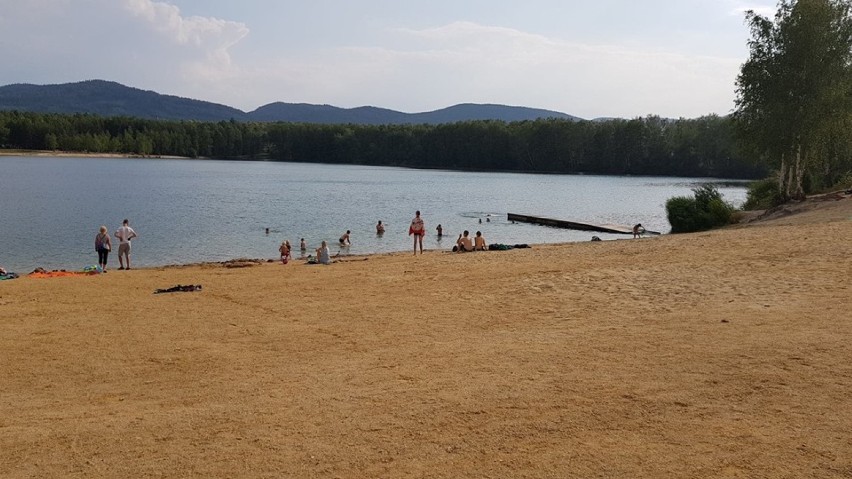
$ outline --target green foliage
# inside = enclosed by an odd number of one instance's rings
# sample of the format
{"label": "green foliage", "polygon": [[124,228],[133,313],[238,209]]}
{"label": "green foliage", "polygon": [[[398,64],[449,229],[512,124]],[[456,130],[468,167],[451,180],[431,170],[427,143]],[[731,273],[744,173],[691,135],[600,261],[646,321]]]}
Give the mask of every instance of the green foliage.
{"label": "green foliage", "polygon": [[672,197],[665,203],[669,222],[672,226],[671,233],[681,233],[702,231],[729,224],[731,220],[734,208],[723,200],[722,196],[713,185],[703,185],[693,189],[693,197]]}
{"label": "green foliage", "polygon": [[500,121],[470,121],[437,125],[330,125],[324,124],[169,121],[87,115],[44,114],[0,111],[0,130],[7,148],[58,150],[239,159],[267,159],[283,161],[496,171],[689,176],[702,177],[753,178],[764,174],[763,169],[743,161],[736,152],[731,119],[715,116],[694,119],[667,120],[656,117],[598,122],[552,119],[507,123]]}
{"label": "green foliage", "polygon": [[699,231],[705,229],[700,223],[704,220],[698,211],[694,198],[679,196],[668,199],[666,203],[666,207],[668,220],[672,226],[671,233],[677,233]]}
{"label": "green foliage", "polygon": [[849,171],[837,184],[838,186],[845,189],[849,189],[852,188],[852,171]]}
{"label": "green foliage", "polygon": [[744,210],[756,210],[767,209],[783,204],[784,200],[780,191],[777,178],[773,177],[756,181],[751,183],[748,188],[747,199],[743,206]]}
{"label": "green foliage", "polygon": [[809,187],[819,188],[834,183],[843,173],[852,169],[852,49],[852,4],[847,0],[780,0],[774,21],[749,11],[746,20],[751,30],[751,38],[748,43],[750,54],[737,80],[737,109],[734,115],[739,138],[744,148],[752,158],[765,161],[779,172],[780,193],[783,199],[803,198]]}

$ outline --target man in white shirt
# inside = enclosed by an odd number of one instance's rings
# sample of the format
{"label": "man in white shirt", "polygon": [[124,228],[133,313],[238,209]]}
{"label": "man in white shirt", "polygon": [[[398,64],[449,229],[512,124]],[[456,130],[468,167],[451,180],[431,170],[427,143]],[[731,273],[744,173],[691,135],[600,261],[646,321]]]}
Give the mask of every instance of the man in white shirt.
{"label": "man in white shirt", "polygon": [[[138,236],[134,230],[129,226],[129,220],[124,218],[123,225],[113,234],[119,241],[118,257],[120,264],[119,270],[131,269],[130,257],[131,245],[131,239],[132,239]],[[125,259],[126,261],[126,268],[125,265]]]}

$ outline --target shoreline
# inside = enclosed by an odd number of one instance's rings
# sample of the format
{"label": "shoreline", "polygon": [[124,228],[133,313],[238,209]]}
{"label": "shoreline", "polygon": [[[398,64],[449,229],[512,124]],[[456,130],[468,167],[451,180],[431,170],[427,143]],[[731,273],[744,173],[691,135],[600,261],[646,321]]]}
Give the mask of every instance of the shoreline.
{"label": "shoreline", "polygon": [[[41,150],[0,149],[0,156],[15,156],[38,157],[78,158],[119,158],[160,159],[181,159],[192,160],[196,158],[192,158],[179,156],[161,155],[148,155],[115,153],[94,153],[80,152]],[[197,158],[199,159],[207,159],[205,158]]]}
{"label": "shoreline", "polygon": [[[266,477],[288,472],[307,477],[620,477],[651,478],[712,477],[846,477],[852,466],[848,432],[852,427],[852,409],[846,407],[852,383],[852,322],[852,290],[848,269],[852,248],[852,199],[810,203],[802,213],[714,231],[635,240],[542,245],[490,254],[384,253],[322,267],[272,264],[228,269],[218,263],[141,269],[95,276],[0,281],[0,373],[4,379],[0,415],[0,477]],[[178,285],[204,286],[159,294]]]}
{"label": "shoreline", "polygon": [[[821,210],[831,209],[825,207],[844,199],[852,199],[852,195],[841,190],[812,196],[805,201],[788,203],[766,211],[762,210],[745,212],[740,222],[717,230],[712,230],[704,233],[749,227],[757,227],[773,221],[785,218],[795,218],[804,213],[817,213]],[[140,270],[148,270],[170,268],[184,268],[196,266],[224,265],[228,263],[242,262],[267,263],[277,263],[281,261],[275,256],[267,258],[253,258],[241,256],[226,259],[205,261],[195,261],[150,265],[134,268]],[[406,255],[409,250],[349,254],[331,257],[334,258],[360,260],[375,257],[398,255]],[[580,241],[549,243],[530,243],[530,248],[557,247],[586,243],[590,241],[584,240]],[[833,221],[838,219],[838,214],[826,213],[821,216],[817,215],[823,221]],[[633,239],[627,234],[614,239],[603,240],[603,244]],[[662,238],[673,235],[670,233],[662,233],[641,238],[645,240]],[[426,249],[428,253],[440,252],[451,253],[451,245],[446,249]],[[306,260],[308,258],[294,255],[289,262],[293,263]],[[48,271],[82,271],[83,267],[79,269],[57,268]],[[29,274],[29,272],[14,271],[23,277]],[[107,271],[115,271],[117,267],[112,267]],[[113,263],[117,262],[117,257],[113,257]],[[33,269],[42,267],[36,264]]]}
{"label": "shoreline", "polygon": [[[181,263],[172,263],[160,265],[148,265],[139,267],[133,266],[132,271],[147,271],[176,269],[217,267],[238,268],[271,264],[281,264],[280,258],[263,258],[235,257],[219,261],[200,261]],[[413,256],[410,251],[389,251],[379,252],[339,255],[331,254],[332,264],[359,261],[366,261],[372,258],[403,256]],[[447,249],[426,249],[424,254],[429,255],[444,253],[452,254],[493,253],[499,253],[505,251],[474,251],[462,253],[457,253]],[[307,260],[310,255],[303,257],[293,255],[286,266],[308,265]],[[575,244],[579,242],[568,242],[564,243],[552,243],[530,244],[528,249],[547,247],[557,247]],[[50,272],[82,272],[83,268],[79,270],[64,268],[44,270]],[[28,276],[31,272],[23,273],[19,271],[8,271],[17,273],[22,277]],[[107,272],[117,271],[118,267],[109,267]],[[652,239],[664,235],[657,235],[653,237],[649,236],[643,239]]]}
{"label": "shoreline", "polygon": [[[274,162],[284,163],[333,165],[348,166],[377,166],[363,164],[343,163],[302,162],[291,160],[283,160],[264,158],[237,158],[191,157],[167,155],[148,155],[117,153],[93,153],[81,152],[41,150],[0,149],[0,156],[69,157],[92,158],[115,158],[170,159],[229,161]],[[440,171],[470,173],[492,173],[534,175],[608,177],[670,178],[678,178],[682,176],[651,174],[644,175],[638,174],[618,174],[612,175],[597,173],[574,172],[570,173],[546,170],[516,170],[464,168],[394,165],[381,165],[382,167],[404,169],[418,171]],[[725,178],[714,176],[698,177],[714,184],[744,184],[752,182],[760,178]]]}

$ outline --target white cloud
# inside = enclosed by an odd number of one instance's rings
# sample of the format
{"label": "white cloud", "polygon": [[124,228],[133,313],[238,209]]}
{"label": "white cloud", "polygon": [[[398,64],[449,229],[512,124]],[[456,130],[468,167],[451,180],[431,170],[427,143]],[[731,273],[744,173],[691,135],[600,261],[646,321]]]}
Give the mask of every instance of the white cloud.
{"label": "white cloud", "polygon": [[198,64],[192,65],[191,70],[210,73],[218,68],[225,68],[231,65],[231,58],[228,50],[248,34],[249,30],[245,24],[236,22],[207,17],[192,16],[188,17],[182,16],[178,7],[162,2],[150,0],[125,0],[125,8],[138,17],[143,19],[156,31],[164,35],[172,41],[179,45],[193,47],[203,52],[212,65]]}
{"label": "white cloud", "polygon": [[0,72],[0,84],[20,82],[57,83],[97,78],[117,81],[132,86],[216,101],[228,100],[209,97],[196,87],[239,76],[239,69],[235,66],[230,50],[249,33],[246,24],[209,17],[184,16],[177,7],[162,1],[142,0],[37,0],[0,0],[0,64],[6,65]]}
{"label": "white cloud", "polygon": [[470,22],[457,22],[440,27],[421,30],[398,30],[400,48],[351,48],[329,53],[317,61],[335,65],[336,76],[332,71],[322,82],[329,102],[361,97],[361,104],[390,105],[406,105],[408,111],[419,111],[443,107],[458,102],[496,102],[555,109],[582,116],[635,116],[653,113],[675,116],[696,116],[713,112],[726,114],[732,106],[733,82],[739,67],[739,59],[694,56],[613,45],[593,45],[565,42],[508,28],[478,25]]}
{"label": "white cloud", "polygon": [[211,41],[216,48],[228,48],[247,35],[249,31],[246,25],[242,23],[207,17],[192,16],[183,18],[178,7],[162,2],[147,0],[126,0],[125,7],[133,14],[146,20],[158,31],[167,35],[179,44],[188,44],[198,47],[202,47]]}
{"label": "white cloud", "polygon": [[[694,55],[625,43],[598,44],[574,42],[504,26],[485,25],[470,21],[451,21],[428,29],[387,28],[370,47],[364,40],[322,38],[325,48],[317,48],[312,38],[304,36],[289,38],[298,48],[275,48],[274,44],[252,45],[247,24],[206,16],[188,16],[167,1],[143,0],[0,0],[0,79],[0,84],[17,82],[52,83],[101,77],[145,89],[223,103],[247,110],[272,101],[327,103],[347,107],[372,105],[412,112],[430,110],[462,102],[501,103],[553,109],[585,117],[660,114],[666,116],[696,116],[708,113],[727,113],[733,106],[733,85],[741,59]],[[744,2],[724,0],[723,13]]]}

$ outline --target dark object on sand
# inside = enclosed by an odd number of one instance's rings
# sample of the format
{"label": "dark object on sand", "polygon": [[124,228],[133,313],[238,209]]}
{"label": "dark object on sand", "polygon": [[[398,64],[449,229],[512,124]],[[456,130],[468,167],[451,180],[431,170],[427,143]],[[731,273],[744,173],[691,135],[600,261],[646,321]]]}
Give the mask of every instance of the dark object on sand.
{"label": "dark object on sand", "polygon": [[530,248],[529,244],[519,244],[509,245],[496,243],[488,245],[488,251],[503,251],[515,249],[521,249]]}
{"label": "dark object on sand", "polygon": [[595,242],[598,241],[602,241],[600,237],[596,236],[592,236],[591,241]]}
{"label": "dark object on sand", "polygon": [[154,294],[168,293],[173,292],[190,292],[203,290],[201,285],[177,285],[172,287],[164,289],[159,289],[155,290]]}

